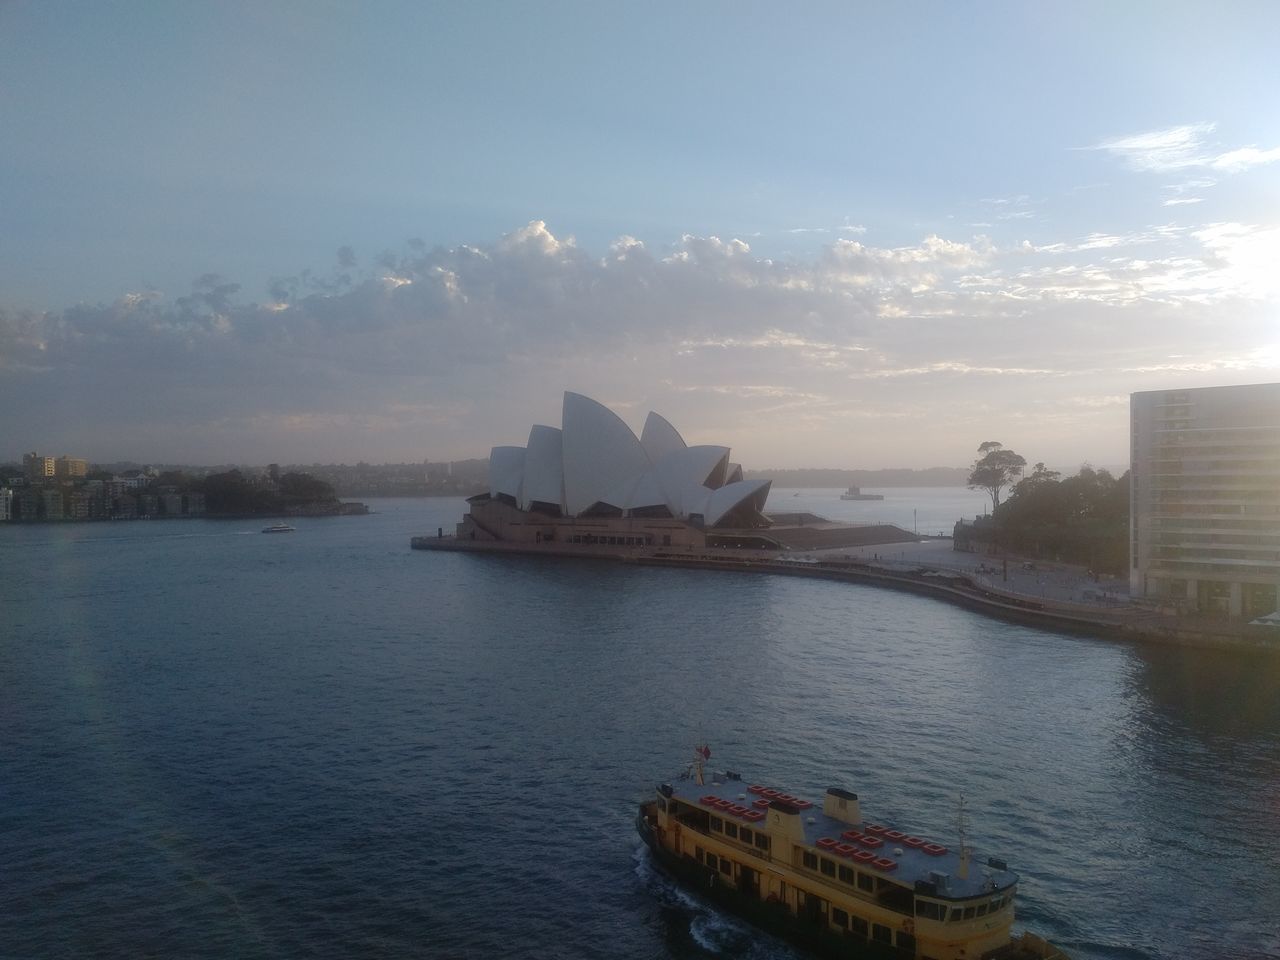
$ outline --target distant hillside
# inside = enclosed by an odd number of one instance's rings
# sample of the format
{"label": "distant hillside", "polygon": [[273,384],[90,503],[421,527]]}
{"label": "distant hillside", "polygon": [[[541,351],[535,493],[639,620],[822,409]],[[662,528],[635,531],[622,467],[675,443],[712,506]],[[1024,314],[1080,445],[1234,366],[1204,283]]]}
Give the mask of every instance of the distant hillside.
{"label": "distant hillside", "polygon": [[964,487],[969,475],[969,468],[954,468],[936,467],[923,470],[914,470],[905,468],[873,470],[807,469],[744,471],[745,479],[772,479],[774,487],[787,488],[843,488],[853,485],[866,488],[887,487]]}

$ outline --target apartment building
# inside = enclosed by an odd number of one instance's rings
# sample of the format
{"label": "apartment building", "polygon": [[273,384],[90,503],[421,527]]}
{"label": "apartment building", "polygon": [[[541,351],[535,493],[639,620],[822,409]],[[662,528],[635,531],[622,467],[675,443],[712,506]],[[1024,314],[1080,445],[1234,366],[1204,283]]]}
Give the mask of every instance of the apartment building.
{"label": "apartment building", "polygon": [[1130,577],[1132,595],[1164,599],[1186,610],[1253,618],[1276,611],[1280,592],[1280,383],[1142,392],[1131,395],[1131,463],[1132,467]]}

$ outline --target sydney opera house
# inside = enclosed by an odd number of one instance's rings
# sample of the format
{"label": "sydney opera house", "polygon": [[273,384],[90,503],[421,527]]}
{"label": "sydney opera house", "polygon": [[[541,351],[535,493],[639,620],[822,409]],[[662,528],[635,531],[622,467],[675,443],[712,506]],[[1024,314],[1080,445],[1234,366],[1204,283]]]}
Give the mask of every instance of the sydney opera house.
{"label": "sydney opera house", "polygon": [[762,512],[770,489],[770,480],[745,480],[726,446],[689,445],[665,418],[650,412],[639,438],[614,412],[584,395],[564,393],[561,428],[533,425],[525,447],[501,446],[491,449],[488,492],[469,499],[469,513],[458,526],[457,538],[518,544],[554,544],[572,550],[574,546],[645,547],[702,547],[721,539],[725,545],[751,546],[752,532],[770,525]]}

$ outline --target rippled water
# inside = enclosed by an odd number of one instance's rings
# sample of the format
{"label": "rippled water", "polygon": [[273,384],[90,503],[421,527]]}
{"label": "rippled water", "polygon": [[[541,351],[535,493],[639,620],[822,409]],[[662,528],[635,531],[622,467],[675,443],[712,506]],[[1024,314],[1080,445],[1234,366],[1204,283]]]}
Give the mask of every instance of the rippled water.
{"label": "rippled water", "polygon": [[456,521],[461,501],[382,501],[373,517],[299,521],[296,534],[263,537],[255,524],[208,521],[3,528],[0,541],[0,957],[778,957],[790,952],[673,888],[650,868],[631,827],[635,803],[681,766],[695,740],[707,739],[720,762],[812,797],[834,784],[858,790],[868,813],[942,838],[953,837],[958,793],[966,796],[971,840],[1022,874],[1020,921],[1088,958],[1280,957],[1280,657],[1179,652],[1101,642],[1003,624],[923,598],[821,581],[408,551],[408,536]]}

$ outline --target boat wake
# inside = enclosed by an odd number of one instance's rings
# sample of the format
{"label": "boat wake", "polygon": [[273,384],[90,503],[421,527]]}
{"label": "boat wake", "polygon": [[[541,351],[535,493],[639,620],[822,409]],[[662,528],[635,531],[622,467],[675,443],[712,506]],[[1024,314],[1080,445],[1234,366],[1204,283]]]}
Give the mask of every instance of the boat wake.
{"label": "boat wake", "polygon": [[716,956],[740,958],[744,960],[800,960],[804,956],[780,941],[722,912],[681,887],[654,864],[647,848],[641,843],[634,852],[635,873],[647,891],[667,910],[677,912],[687,926],[688,935],[701,950]]}

